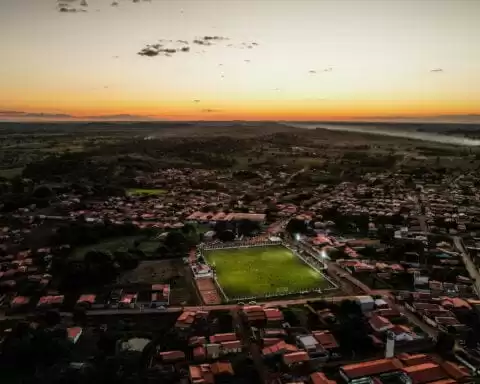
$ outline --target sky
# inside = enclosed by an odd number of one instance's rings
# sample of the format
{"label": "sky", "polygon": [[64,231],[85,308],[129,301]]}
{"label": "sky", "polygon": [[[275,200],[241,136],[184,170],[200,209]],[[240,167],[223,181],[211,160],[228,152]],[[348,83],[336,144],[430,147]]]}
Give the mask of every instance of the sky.
{"label": "sky", "polygon": [[470,0],[149,0],[0,0],[1,63],[0,68],[0,120],[29,119],[140,119],[147,118],[173,120],[322,120],[376,118],[475,118],[480,116],[480,1]]}

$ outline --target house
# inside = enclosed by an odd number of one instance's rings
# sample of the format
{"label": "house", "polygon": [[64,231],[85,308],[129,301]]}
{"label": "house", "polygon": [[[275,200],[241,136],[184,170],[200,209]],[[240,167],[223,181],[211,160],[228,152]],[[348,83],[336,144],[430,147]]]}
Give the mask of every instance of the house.
{"label": "house", "polygon": [[82,294],[77,301],[76,304],[77,307],[85,307],[89,308],[95,303],[96,299],[96,295],[92,294]]}
{"label": "house", "polygon": [[221,343],[221,350],[223,354],[236,353],[237,353],[241,352],[242,348],[242,344],[240,340],[234,340],[232,341],[226,341]]}
{"label": "house", "polygon": [[298,352],[293,352],[286,354],[284,354],[282,359],[284,364],[288,366],[298,365],[310,360],[308,353],[304,351],[296,351]]}
{"label": "house", "polygon": [[278,343],[268,347],[263,348],[262,351],[262,356],[267,357],[275,355],[280,355],[289,352],[295,352],[299,350],[296,346],[289,344],[282,340],[282,341]]}
{"label": "house", "polygon": [[266,320],[266,316],[264,310],[261,306],[257,305],[252,305],[250,306],[244,306],[242,312],[249,322],[260,321]]}
{"label": "house", "polygon": [[37,307],[40,308],[47,308],[58,307],[62,304],[64,300],[64,296],[62,295],[50,295],[48,296],[44,296],[40,297],[39,302],[38,300]]}
{"label": "house", "polygon": [[368,377],[390,372],[400,371],[403,367],[402,363],[396,357],[391,359],[382,359],[371,361],[365,362],[346,365],[340,368],[340,374],[346,382],[350,382],[356,379],[364,377]]}
{"label": "house", "polygon": [[237,337],[235,333],[225,333],[221,334],[217,334],[210,336],[210,343],[214,344],[217,343],[232,341],[237,340]]}
{"label": "house", "polygon": [[219,357],[221,353],[221,345],[219,344],[208,344],[206,345],[206,349],[207,357],[210,358],[215,359]]}
{"label": "house", "polygon": [[69,327],[71,328],[67,328],[67,336],[69,340],[75,344],[76,344],[83,331],[84,330],[80,327]]}
{"label": "house", "polygon": [[387,319],[384,317],[376,315],[374,315],[370,317],[369,322],[370,325],[374,331],[381,333],[393,328],[393,324]]}
{"label": "house", "polygon": [[214,384],[216,376],[226,375],[230,376],[235,374],[234,373],[231,363],[227,362],[217,362],[212,364],[203,364],[189,367],[189,379],[192,384]]}
{"label": "house", "polygon": [[19,309],[26,306],[30,303],[30,298],[25,296],[17,296],[13,298],[10,303],[10,307],[13,309]]}
{"label": "house", "polygon": [[276,308],[268,308],[264,310],[264,313],[268,323],[281,323],[284,319],[283,313],[280,310]]}
{"label": "house", "polygon": [[333,334],[329,331],[315,331],[314,330],[313,335],[323,348],[331,353],[337,351],[339,348],[338,342],[336,340]]}
{"label": "house", "polygon": [[407,374],[410,378],[413,384],[422,384],[433,381],[436,381],[447,378],[446,374],[439,365],[432,362],[416,365],[410,366],[403,368],[403,372]]}
{"label": "house", "polygon": [[168,284],[153,284],[151,288],[152,293],[151,294],[151,306],[154,307],[160,306],[164,306],[169,304],[170,294],[170,285]]}
{"label": "house", "polygon": [[310,382],[313,384],[335,384],[337,383],[333,380],[328,379],[323,372],[315,372],[310,375]]}
{"label": "house", "polygon": [[205,360],[206,356],[206,349],[201,344],[193,349],[193,357],[195,361],[200,362]]}

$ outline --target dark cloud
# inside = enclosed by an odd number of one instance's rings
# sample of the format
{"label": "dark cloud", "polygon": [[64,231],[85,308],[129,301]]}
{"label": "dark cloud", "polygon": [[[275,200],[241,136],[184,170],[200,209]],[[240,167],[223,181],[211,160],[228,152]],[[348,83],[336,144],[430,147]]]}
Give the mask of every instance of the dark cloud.
{"label": "dark cloud", "polygon": [[229,40],[229,38],[221,36],[205,36],[204,35],[203,40],[209,41],[207,40],[220,41]]}
{"label": "dark cloud", "polygon": [[119,5],[119,2],[115,0],[111,3],[112,8],[113,7],[115,7]]}
{"label": "dark cloud", "polygon": [[143,56],[153,57],[159,55],[160,51],[159,49],[152,46],[147,46],[140,51],[139,50],[138,55]]}
{"label": "dark cloud", "polygon": [[182,52],[188,52],[190,51],[190,47],[186,46],[188,47],[183,47],[179,50]]}
{"label": "dark cloud", "polygon": [[198,99],[193,100],[194,103],[198,103],[201,101]]}
{"label": "dark cloud", "polygon": [[244,62],[248,63],[252,62],[248,59],[245,59]]}
{"label": "dark cloud", "polygon": [[193,39],[193,44],[209,46],[213,44],[209,41],[197,39],[195,39],[194,41]]}
{"label": "dark cloud", "polygon": [[324,69],[323,72],[332,72],[333,70],[333,68],[332,67],[328,67]]}
{"label": "dark cloud", "polygon": [[435,69],[431,69],[430,72],[433,73],[440,73],[445,71],[441,68],[433,68]]}
{"label": "dark cloud", "polygon": [[81,0],[80,5],[80,6],[84,7],[88,7],[89,4],[88,4],[87,0]]}
{"label": "dark cloud", "polygon": [[190,43],[186,40],[177,40],[177,42],[183,44],[187,45]]}
{"label": "dark cloud", "polygon": [[206,109],[202,109],[201,113],[202,112],[205,113],[213,113],[222,112],[222,110],[218,109],[212,109],[208,108]]}
{"label": "dark cloud", "polygon": [[5,117],[3,118],[9,117],[14,118],[18,117],[31,118],[71,118],[74,116],[67,114],[63,114],[41,113],[30,113],[22,111],[10,111],[6,110],[8,111],[0,111],[0,117]]}
{"label": "dark cloud", "polygon": [[316,70],[309,70],[308,73],[311,74],[316,74],[317,73]]}
{"label": "dark cloud", "polygon": [[26,113],[24,112],[18,111],[4,110],[0,110],[0,116],[6,115],[11,116],[22,116]]}
{"label": "dark cloud", "polygon": [[62,13],[73,13],[88,12],[84,9],[80,8],[73,8],[64,6],[60,6],[58,9],[59,12]]}

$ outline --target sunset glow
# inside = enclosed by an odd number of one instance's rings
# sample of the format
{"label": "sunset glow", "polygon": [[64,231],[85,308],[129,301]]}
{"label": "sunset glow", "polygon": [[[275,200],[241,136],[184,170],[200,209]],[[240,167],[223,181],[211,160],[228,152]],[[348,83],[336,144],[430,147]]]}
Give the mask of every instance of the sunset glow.
{"label": "sunset glow", "polygon": [[[235,119],[310,120],[405,116],[467,115],[480,113],[480,22],[480,2],[468,0],[383,1],[219,0],[155,0],[136,3],[126,0],[113,7],[110,0],[89,0],[86,12],[58,12],[56,0],[8,0],[0,2],[0,31],[2,38],[2,64],[0,68],[0,118],[10,120],[22,114],[66,114],[65,119],[124,114],[174,120],[226,120]],[[173,40],[162,45],[180,51],[180,39],[188,42],[189,52],[177,52],[168,57],[160,53],[152,57],[137,55],[143,48],[160,40]],[[203,46],[192,41],[205,36],[218,36],[226,39]]]}

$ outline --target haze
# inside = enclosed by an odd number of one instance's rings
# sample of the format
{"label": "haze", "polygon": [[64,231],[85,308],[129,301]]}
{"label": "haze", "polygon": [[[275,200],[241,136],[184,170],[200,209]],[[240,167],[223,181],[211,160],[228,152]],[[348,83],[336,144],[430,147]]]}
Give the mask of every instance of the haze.
{"label": "haze", "polygon": [[[221,0],[154,0],[135,3],[129,0],[119,1],[119,6],[112,6],[112,0],[89,0],[84,12],[59,12],[56,0],[2,0],[0,4],[0,34],[2,38],[2,63],[0,67],[0,116],[3,120],[29,118],[42,119],[62,119],[102,117],[127,113],[126,119],[149,118],[184,120],[272,119],[303,120],[409,117],[422,118],[441,115],[471,115],[480,113],[480,22],[480,2],[469,0],[379,1]],[[163,49],[178,49],[170,57],[162,53],[151,56],[138,55],[144,48],[161,40]],[[192,40],[220,36],[212,45],[195,44]],[[80,1],[70,0],[68,6],[80,10]],[[181,47],[189,46],[189,52],[180,52]]]}

